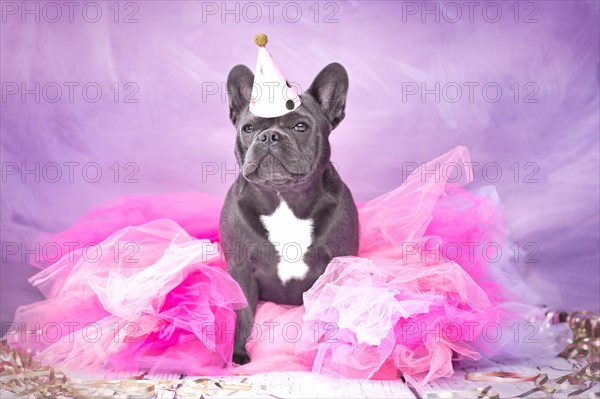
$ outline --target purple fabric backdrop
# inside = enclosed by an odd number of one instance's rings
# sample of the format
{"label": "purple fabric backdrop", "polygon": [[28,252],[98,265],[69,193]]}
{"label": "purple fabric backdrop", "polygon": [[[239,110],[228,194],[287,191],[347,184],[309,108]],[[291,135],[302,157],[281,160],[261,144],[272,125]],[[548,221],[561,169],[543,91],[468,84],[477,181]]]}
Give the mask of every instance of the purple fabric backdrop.
{"label": "purple fabric backdrop", "polygon": [[351,82],[345,119],[332,136],[333,160],[358,201],[367,199],[398,186],[417,163],[427,161],[460,144],[469,147],[476,166],[474,188],[492,183],[505,207],[517,265],[552,307],[599,310],[600,261],[599,256],[599,3],[595,1],[485,2],[333,2],[263,3],[170,1],[75,3],[2,2],[1,49],[1,147],[2,321],[11,321],[15,306],[40,297],[25,279],[36,270],[21,261],[42,234],[65,228],[92,206],[124,193],[160,193],[172,191],[202,191],[223,196],[234,178],[234,131],[229,121],[224,86],[229,69],[240,62],[254,68],[256,48],[252,41],[255,32],[266,32],[270,51],[290,80],[304,89],[326,63],[338,61],[347,68]]}

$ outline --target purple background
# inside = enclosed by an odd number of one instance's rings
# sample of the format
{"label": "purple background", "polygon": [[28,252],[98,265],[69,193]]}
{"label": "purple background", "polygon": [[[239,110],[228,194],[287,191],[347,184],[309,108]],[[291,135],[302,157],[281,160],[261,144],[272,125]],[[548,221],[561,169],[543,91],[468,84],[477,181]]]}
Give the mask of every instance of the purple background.
{"label": "purple background", "polygon": [[[223,14],[222,2],[119,2],[117,23],[114,2],[102,3],[102,14],[96,23],[95,7],[77,3],[71,23],[67,7],[55,23],[56,11],[39,2],[28,2],[28,8],[39,7],[40,20],[23,12],[21,1],[2,3],[1,52],[1,149],[2,165],[1,222],[2,242],[32,245],[40,234],[63,230],[94,205],[124,193],[160,193],[172,191],[202,191],[223,196],[235,176],[203,175],[205,168],[234,169],[234,131],[230,123],[223,85],[230,67],[241,62],[255,69],[256,47],[251,40],[258,31],[269,34],[269,49],[289,79],[304,89],[326,63],[337,61],[346,66],[351,80],[345,120],[332,135],[333,159],[357,200],[365,200],[398,186],[406,176],[410,163],[427,161],[460,144],[469,147],[474,162],[479,162],[471,188],[493,183],[505,207],[511,239],[521,247],[518,267],[552,307],[598,310],[600,277],[599,254],[599,2],[573,1],[502,2],[500,19],[495,23],[497,3],[477,2],[472,10],[459,0],[460,17],[450,2],[392,2],[299,2],[302,13],[298,21],[296,5],[280,2],[269,21],[269,8],[262,2],[256,2],[262,14],[257,22],[257,7],[231,1],[227,6],[233,13]],[[25,279],[36,271],[21,261],[22,253],[8,257],[3,252],[1,321],[11,321],[15,306],[40,297]],[[439,82],[441,98],[406,94],[406,86],[423,82],[430,91]],[[103,90],[99,102],[85,101],[81,88],[93,81]],[[87,182],[82,174],[83,165],[99,164],[103,177],[96,183]],[[39,183],[35,174],[12,174],[12,166],[32,168],[40,162]],[[21,83],[32,90],[39,81],[40,102],[30,93],[21,99]],[[55,169],[43,167],[52,161],[61,165],[62,177],[53,183]],[[494,87],[489,88],[484,99],[483,86],[490,83],[503,90],[498,102]],[[126,103],[123,98],[137,86],[136,103]],[[65,162],[77,162],[72,183]],[[66,82],[78,83],[71,102]],[[472,100],[465,82],[477,83]],[[454,103],[456,85],[462,87],[462,96]],[[57,96],[56,84],[63,89],[59,101],[49,102]],[[120,87],[119,100],[114,99],[114,82]],[[111,165],[119,162],[117,183]],[[93,180],[96,171],[90,167],[85,177]],[[126,183],[130,171],[139,182]],[[124,24],[126,15],[139,21]],[[9,94],[16,83],[20,93]],[[208,90],[217,87],[219,92],[212,96]],[[538,263],[523,262],[526,255]],[[495,178],[498,165],[503,176]]]}

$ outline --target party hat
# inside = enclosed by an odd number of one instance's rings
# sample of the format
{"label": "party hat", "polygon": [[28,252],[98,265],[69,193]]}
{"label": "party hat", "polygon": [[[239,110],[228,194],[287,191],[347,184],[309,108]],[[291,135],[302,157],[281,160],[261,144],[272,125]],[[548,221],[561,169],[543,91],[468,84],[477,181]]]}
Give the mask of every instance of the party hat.
{"label": "party hat", "polygon": [[301,103],[300,98],[296,90],[291,86],[265,46],[269,40],[265,34],[256,34],[254,41],[259,47],[253,86],[249,109],[251,113],[259,117],[270,118],[281,116],[299,107]]}

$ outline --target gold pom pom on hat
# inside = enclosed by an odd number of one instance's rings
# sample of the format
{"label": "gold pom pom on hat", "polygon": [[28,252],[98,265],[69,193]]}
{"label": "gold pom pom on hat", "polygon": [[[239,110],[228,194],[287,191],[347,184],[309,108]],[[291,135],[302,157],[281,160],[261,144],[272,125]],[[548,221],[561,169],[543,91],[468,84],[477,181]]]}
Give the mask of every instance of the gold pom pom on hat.
{"label": "gold pom pom on hat", "polygon": [[260,47],[265,47],[268,42],[268,36],[262,33],[260,33],[256,35],[254,39],[255,44],[259,46]]}

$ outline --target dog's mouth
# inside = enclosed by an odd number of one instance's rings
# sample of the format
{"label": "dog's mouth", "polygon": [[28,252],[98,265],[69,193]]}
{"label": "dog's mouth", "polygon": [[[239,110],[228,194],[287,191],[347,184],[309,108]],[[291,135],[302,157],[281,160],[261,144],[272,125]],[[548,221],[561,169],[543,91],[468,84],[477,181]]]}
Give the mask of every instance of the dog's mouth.
{"label": "dog's mouth", "polygon": [[303,177],[304,174],[295,173],[289,170],[275,155],[268,153],[261,159],[257,161],[253,160],[246,163],[243,168],[243,174],[246,179],[252,182],[261,183],[269,185],[282,185],[296,182]]}

